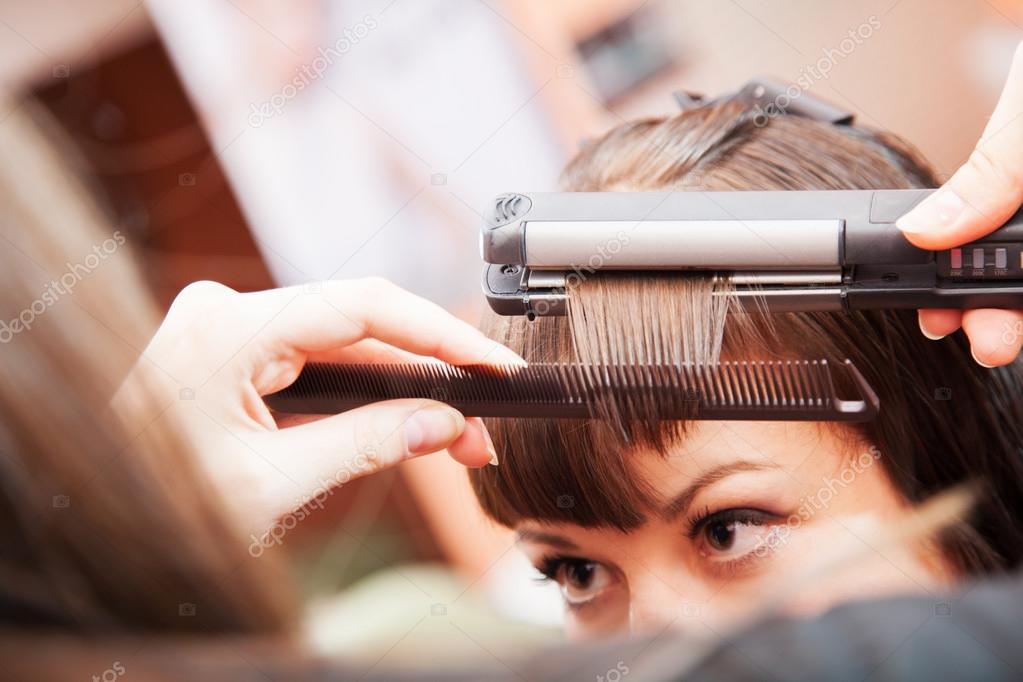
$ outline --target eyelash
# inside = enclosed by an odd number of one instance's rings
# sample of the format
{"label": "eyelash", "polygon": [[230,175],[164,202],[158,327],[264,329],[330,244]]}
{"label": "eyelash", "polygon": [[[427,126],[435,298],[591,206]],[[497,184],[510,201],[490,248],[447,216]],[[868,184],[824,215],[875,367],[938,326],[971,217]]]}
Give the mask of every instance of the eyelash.
{"label": "eyelash", "polygon": [[[689,526],[686,534],[692,542],[698,542],[701,535],[710,524],[716,522],[723,522],[727,524],[759,526],[766,526],[779,519],[779,515],[761,509],[751,508],[731,508],[715,512],[711,512],[708,506],[692,517],[685,523]],[[724,577],[729,577],[737,575],[764,557],[757,557],[752,551],[744,555],[732,559],[716,561],[714,570]],[[773,552],[773,547],[768,544],[768,553]]]}
{"label": "eyelash", "polygon": [[755,508],[731,508],[715,512],[711,512],[708,506],[692,517],[685,523],[688,527],[687,536],[692,540],[696,540],[699,535],[710,522],[717,521],[729,522],[735,524],[764,525],[778,518],[776,514]]}
{"label": "eyelash", "polygon": [[543,556],[536,568],[542,575],[537,580],[541,582],[547,582],[555,580],[558,571],[562,565],[571,561],[579,561],[580,559],[576,557],[560,556]]}
{"label": "eyelash", "polygon": [[[579,562],[591,563],[591,560],[580,557],[564,555],[543,556],[536,568],[542,575],[535,580],[542,583],[556,583],[556,577],[559,571],[564,565]],[[588,601],[578,603],[564,602],[565,606],[570,610],[576,612],[582,611],[599,600],[593,599]]]}

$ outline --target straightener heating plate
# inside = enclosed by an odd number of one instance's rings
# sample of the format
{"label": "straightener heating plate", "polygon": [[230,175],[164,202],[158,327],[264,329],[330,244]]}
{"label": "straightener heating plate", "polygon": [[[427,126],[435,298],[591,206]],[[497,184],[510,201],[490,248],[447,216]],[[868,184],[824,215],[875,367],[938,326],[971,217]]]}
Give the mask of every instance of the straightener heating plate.
{"label": "straightener heating plate", "polygon": [[[837,365],[822,360],[789,360],[781,361],[728,361],[707,365],[616,365],[538,364],[519,366],[420,364],[308,364],[294,384],[264,399],[277,412],[300,414],[334,414],[379,401],[404,398],[437,400],[449,404],[468,416],[524,418],[602,418],[612,406],[618,415],[675,419],[768,421],[868,421],[878,413],[878,397],[850,360]],[[840,396],[837,386],[850,387],[851,395]]]}

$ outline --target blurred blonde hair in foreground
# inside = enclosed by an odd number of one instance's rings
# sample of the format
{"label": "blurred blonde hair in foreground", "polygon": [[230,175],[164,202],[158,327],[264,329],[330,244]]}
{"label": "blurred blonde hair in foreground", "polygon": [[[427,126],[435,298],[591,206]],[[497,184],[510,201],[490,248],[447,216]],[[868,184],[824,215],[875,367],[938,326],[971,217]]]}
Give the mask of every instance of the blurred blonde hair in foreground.
{"label": "blurred blonde hair in foreground", "polygon": [[[0,650],[5,670],[19,680],[41,675],[41,658],[29,656],[13,635],[72,633],[108,636],[152,634],[283,634],[290,631],[295,611],[286,579],[271,560],[250,558],[241,532],[233,527],[216,494],[195,466],[191,443],[162,419],[146,425],[134,417],[167,409],[153,396],[134,396],[138,414],[114,416],[105,407],[155,329],[158,317],[122,232],[112,230],[82,183],[69,170],[55,131],[30,102],[22,102],[0,126],[0,417],[0,566],[0,626],[9,631]],[[70,660],[59,656],[48,661],[65,673],[84,674]]]}

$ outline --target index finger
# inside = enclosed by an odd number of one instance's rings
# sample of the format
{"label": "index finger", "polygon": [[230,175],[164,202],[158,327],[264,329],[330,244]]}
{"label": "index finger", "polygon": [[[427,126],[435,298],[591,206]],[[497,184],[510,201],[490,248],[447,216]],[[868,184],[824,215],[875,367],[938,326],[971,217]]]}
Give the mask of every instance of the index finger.
{"label": "index finger", "polygon": [[279,310],[266,325],[265,332],[273,341],[304,352],[320,352],[349,345],[366,338],[373,338],[398,348],[420,355],[433,357],[452,364],[526,364],[522,358],[506,347],[490,339],[477,329],[433,303],[380,278],[323,282],[318,292],[306,292],[301,286],[243,295],[268,311]]}
{"label": "index finger", "polygon": [[907,239],[916,246],[932,250],[951,248],[983,237],[1000,227],[1018,210],[1023,199],[1023,160],[1018,153],[1023,141],[1023,43],[1016,52],[1002,93],[978,143],[967,161],[945,184],[897,222]]}

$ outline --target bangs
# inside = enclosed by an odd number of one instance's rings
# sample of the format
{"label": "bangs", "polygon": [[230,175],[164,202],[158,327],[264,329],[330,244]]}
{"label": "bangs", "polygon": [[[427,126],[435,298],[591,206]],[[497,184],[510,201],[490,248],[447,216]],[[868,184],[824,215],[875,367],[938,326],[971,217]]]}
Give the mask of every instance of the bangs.
{"label": "bangs", "polygon": [[[500,524],[512,527],[525,518],[553,522],[568,522],[588,527],[612,527],[625,531],[638,527],[645,521],[644,510],[652,508],[657,499],[651,487],[632,471],[628,462],[637,449],[622,442],[622,435],[603,421],[590,420],[519,419],[486,420],[502,463],[470,472],[476,493],[485,511]],[[668,426],[659,445],[664,449],[671,447],[678,439],[676,429]]]}

